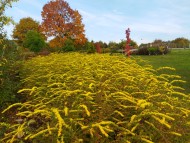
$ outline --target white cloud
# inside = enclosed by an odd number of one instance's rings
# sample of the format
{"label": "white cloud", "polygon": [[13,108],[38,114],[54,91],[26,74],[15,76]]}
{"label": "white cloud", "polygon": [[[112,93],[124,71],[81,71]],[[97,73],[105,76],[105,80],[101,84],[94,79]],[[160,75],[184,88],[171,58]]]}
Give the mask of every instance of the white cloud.
{"label": "white cloud", "polygon": [[107,14],[103,14],[102,17],[109,20],[110,21],[117,22],[121,23],[124,22],[125,17],[117,14],[111,13],[105,13]]}
{"label": "white cloud", "polygon": [[[37,21],[41,21],[41,16],[37,14],[34,14],[30,11],[31,12],[27,11],[26,11],[16,6],[15,6],[10,10],[12,11],[8,11],[7,14],[8,15],[10,15],[13,19],[14,21],[18,23],[20,19],[28,17],[30,17]],[[5,29],[7,32],[8,39],[9,38],[11,39],[13,28],[14,30],[14,25],[10,24],[11,25],[5,26]]]}
{"label": "white cloud", "polygon": [[130,26],[134,31],[143,32],[156,33],[171,34],[175,34],[182,33],[183,29],[179,25],[171,24],[164,24],[160,23],[154,24],[150,24],[145,22],[143,23],[134,23],[130,25],[132,26]]}
{"label": "white cloud", "polygon": [[157,38],[159,38],[163,40],[162,37],[166,39],[164,40],[168,40],[174,35],[182,35],[186,33],[187,32],[185,28],[180,24],[184,21],[180,20],[180,17],[176,17],[176,13],[175,11],[171,11],[167,9],[161,8],[163,10],[156,12],[151,12],[147,13],[147,15],[141,18],[127,15],[126,16],[120,13],[117,13],[116,11],[100,13],[99,12],[95,13],[91,13],[84,10],[79,11],[82,15],[85,23],[87,36],[91,39],[98,40],[96,41],[102,40],[106,42],[113,41],[120,41],[121,39],[125,39],[125,29],[130,28],[131,30],[131,38],[135,40],[138,44],[150,42]]}
{"label": "white cloud", "polygon": [[124,22],[126,18],[126,17],[123,16],[118,14],[112,13],[114,12],[108,13],[90,13],[83,10],[79,10],[80,13],[83,17],[84,22],[86,22],[88,24],[92,24],[94,28],[96,26],[110,27],[114,28],[112,27],[119,27],[117,26],[122,24],[120,23],[124,23]]}
{"label": "white cloud", "polygon": [[113,13],[120,15],[123,15],[124,13],[120,11],[119,12],[116,8],[115,10],[114,8]]}
{"label": "white cloud", "polygon": [[42,2],[45,3],[43,1],[37,0],[20,0],[20,3],[28,5],[34,8],[34,7],[38,9],[42,9],[43,5]]}
{"label": "white cloud", "polygon": [[[136,19],[132,17],[128,17],[118,14],[113,13],[109,13],[97,14],[89,13],[83,10],[80,11],[84,18],[84,19],[88,19],[87,24],[87,26],[92,23],[93,27],[99,27],[99,26],[107,28],[109,27],[112,28],[124,29],[128,27],[127,26],[134,30],[134,31],[139,32],[158,33],[170,34],[174,34],[183,33],[184,30],[180,24],[174,21],[179,21],[174,17],[175,18],[170,17],[170,19],[160,20],[159,19],[157,16],[152,14],[146,18]],[[116,29],[111,29],[112,31]]]}
{"label": "white cloud", "polygon": [[15,18],[20,19],[26,17],[30,17],[34,19],[34,20],[41,21],[41,16],[40,15],[36,15],[30,12],[24,10],[17,7],[14,8],[14,13],[16,14],[13,15],[13,19],[17,19]]}
{"label": "white cloud", "polygon": [[[97,17],[96,16],[95,14],[92,14],[83,10],[79,9],[79,13],[84,17],[89,20],[92,20]],[[84,19],[84,18],[83,17],[83,19]]]}
{"label": "white cloud", "polygon": [[[41,21],[41,16],[33,14],[29,12],[23,10],[17,7],[14,7],[14,14],[12,14],[12,17],[15,21],[16,22],[18,23],[20,19],[28,17],[30,17],[37,21]],[[5,30],[7,31],[8,38],[11,38],[13,29],[14,29],[14,25],[10,24],[11,25],[5,26]]]}

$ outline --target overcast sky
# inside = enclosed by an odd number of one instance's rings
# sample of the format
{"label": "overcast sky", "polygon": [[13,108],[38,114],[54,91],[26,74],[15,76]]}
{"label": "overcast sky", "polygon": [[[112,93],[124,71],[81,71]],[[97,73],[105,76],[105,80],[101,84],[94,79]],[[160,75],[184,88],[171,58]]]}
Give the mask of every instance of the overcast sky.
{"label": "overcast sky", "polygon": [[[76,9],[79,11],[83,18],[83,22],[85,26],[85,31],[86,37],[90,40],[98,41],[100,40],[105,42],[114,41],[118,42],[126,37],[125,30],[129,27],[131,30],[131,38],[139,44],[144,43],[151,42],[156,39],[166,40],[172,40],[179,37],[184,37],[190,39],[190,0],[67,0],[71,8]],[[49,0],[21,0],[18,2],[13,4],[13,9],[6,9],[6,14],[13,17],[13,18],[17,23],[22,18],[27,17],[31,17],[36,20],[40,22],[42,21],[41,14],[42,8]],[[6,29],[10,36],[12,32],[13,26],[8,26]]]}

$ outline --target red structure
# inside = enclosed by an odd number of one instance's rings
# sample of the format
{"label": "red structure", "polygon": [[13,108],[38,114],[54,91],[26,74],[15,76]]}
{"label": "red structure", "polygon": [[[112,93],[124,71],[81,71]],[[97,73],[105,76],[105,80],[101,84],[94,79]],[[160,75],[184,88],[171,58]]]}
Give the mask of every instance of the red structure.
{"label": "red structure", "polygon": [[99,53],[100,55],[101,51],[100,43],[96,43],[95,45],[97,53]]}
{"label": "red structure", "polygon": [[130,40],[131,42],[130,36],[130,32],[131,32],[129,28],[126,30],[126,40],[127,38],[126,43],[125,53],[129,58],[130,54]]}

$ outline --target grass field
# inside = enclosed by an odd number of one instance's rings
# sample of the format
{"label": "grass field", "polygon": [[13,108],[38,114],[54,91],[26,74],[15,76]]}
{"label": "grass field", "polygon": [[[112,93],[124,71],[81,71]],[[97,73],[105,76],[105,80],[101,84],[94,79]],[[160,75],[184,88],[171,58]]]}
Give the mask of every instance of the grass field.
{"label": "grass field", "polygon": [[171,52],[170,53],[166,55],[148,56],[141,56],[142,59],[145,60],[155,68],[164,67],[162,66],[167,66],[175,68],[177,70],[174,72],[171,73],[173,74],[177,74],[181,76],[183,80],[185,80],[187,83],[181,85],[182,87],[186,89],[185,93],[190,93],[190,51],[189,49],[186,49],[182,50],[171,50]]}

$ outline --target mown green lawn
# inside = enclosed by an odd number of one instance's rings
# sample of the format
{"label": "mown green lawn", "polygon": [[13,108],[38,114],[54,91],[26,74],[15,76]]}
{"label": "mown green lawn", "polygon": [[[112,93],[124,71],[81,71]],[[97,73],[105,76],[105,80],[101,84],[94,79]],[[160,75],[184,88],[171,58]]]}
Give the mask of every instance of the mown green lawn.
{"label": "mown green lawn", "polygon": [[176,69],[176,71],[171,73],[172,74],[176,74],[181,76],[183,80],[187,81],[186,82],[185,84],[181,84],[182,87],[186,89],[185,93],[190,93],[190,49],[183,49],[181,50],[171,50],[171,52],[169,54],[165,55],[161,55],[143,56],[139,56],[144,60],[145,60],[155,68],[164,67],[162,66],[167,66],[172,67]]}

